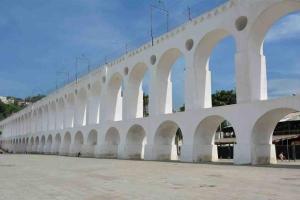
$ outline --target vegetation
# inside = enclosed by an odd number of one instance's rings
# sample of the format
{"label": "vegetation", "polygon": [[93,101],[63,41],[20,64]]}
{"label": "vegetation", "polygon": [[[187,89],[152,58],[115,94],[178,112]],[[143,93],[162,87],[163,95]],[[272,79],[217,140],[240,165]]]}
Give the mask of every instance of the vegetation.
{"label": "vegetation", "polygon": [[212,106],[214,107],[219,106],[223,106],[227,105],[236,104],[236,94],[235,90],[222,90],[220,91],[216,91],[216,93],[214,94],[212,94]]}
{"label": "vegetation", "polygon": [[27,102],[34,103],[45,97],[45,95],[39,94],[35,96],[30,96],[25,98],[26,103]]}
{"label": "vegetation", "polygon": [[145,117],[149,116],[149,109],[147,108],[149,108],[148,104],[149,106],[149,95],[145,94],[143,94],[143,116]]}
{"label": "vegetation", "polygon": [[13,103],[9,103],[7,104],[3,103],[0,99],[0,120],[2,120],[19,111],[26,107],[28,104],[36,102],[41,99],[45,97],[45,95],[37,94],[39,95],[34,96],[30,96],[25,98],[25,99],[18,98],[10,96],[6,98],[13,100]]}
{"label": "vegetation", "polygon": [[0,120],[2,120],[10,116],[10,115],[19,111],[23,108],[17,104],[13,103],[15,104],[4,104],[1,100],[0,103]]}

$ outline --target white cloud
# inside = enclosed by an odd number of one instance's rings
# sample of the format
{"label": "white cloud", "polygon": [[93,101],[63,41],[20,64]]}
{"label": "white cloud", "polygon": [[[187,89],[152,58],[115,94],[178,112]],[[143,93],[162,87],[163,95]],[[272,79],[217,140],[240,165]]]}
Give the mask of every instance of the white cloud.
{"label": "white cloud", "polygon": [[300,14],[293,14],[286,17],[275,24],[268,33],[266,37],[266,42],[274,42],[285,39],[290,39],[299,38],[300,34]]}

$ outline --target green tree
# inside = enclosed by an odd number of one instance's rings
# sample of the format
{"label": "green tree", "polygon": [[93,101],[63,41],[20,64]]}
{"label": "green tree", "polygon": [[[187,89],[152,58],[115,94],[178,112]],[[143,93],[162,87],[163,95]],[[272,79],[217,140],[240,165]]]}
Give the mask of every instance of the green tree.
{"label": "green tree", "polygon": [[25,98],[26,103],[27,102],[34,103],[45,97],[45,95],[39,94],[35,96],[30,96]]}
{"label": "green tree", "polygon": [[145,117],[149,116],[149,95],[148,95],[144,93],[143,96],[143,116]]}
{"label": "green tree", "polygon": [[212,106],[214,107],[219,106],[223,106],[227,105],[236,104],[236,94],[235,90],[219,90],[221,91],[216,91],[216,93],[212,94]]}

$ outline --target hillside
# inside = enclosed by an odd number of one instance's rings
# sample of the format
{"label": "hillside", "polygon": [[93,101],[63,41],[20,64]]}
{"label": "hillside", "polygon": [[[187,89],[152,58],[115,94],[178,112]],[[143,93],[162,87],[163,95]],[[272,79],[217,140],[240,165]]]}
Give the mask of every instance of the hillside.
{"label": "hillside", "polygon": [[42,95],[38,94],[40,95],[26,97],[25,99],[14,97],[8,97],[9,99],[13,99],[13,101],[9,103],[3,103],[0,99],[0,120],[2,120],[17,112],[21,110],[27,106],[45,97],[45,95]]}

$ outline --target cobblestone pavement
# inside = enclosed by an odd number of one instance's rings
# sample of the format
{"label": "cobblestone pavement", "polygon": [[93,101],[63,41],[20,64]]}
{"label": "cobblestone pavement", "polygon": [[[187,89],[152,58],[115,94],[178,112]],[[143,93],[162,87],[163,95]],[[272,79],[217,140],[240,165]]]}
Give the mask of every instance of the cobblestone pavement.
{"label": "cobblestone pavement", "polygon": [[203,199],[207,200],[212,199],[234,199],[253,200],[268,199],[272,200],[277,199],[299,199],[300,193],[300,168],[262,167],[203,164],[195,164],[166,162],[111,160],[35,155],[14,155],[2,154],[0,158],[0,200],[34,200],[38,199],[42,200],[53,199],[61,200],[68,199],[68,200],[125,199]]}

